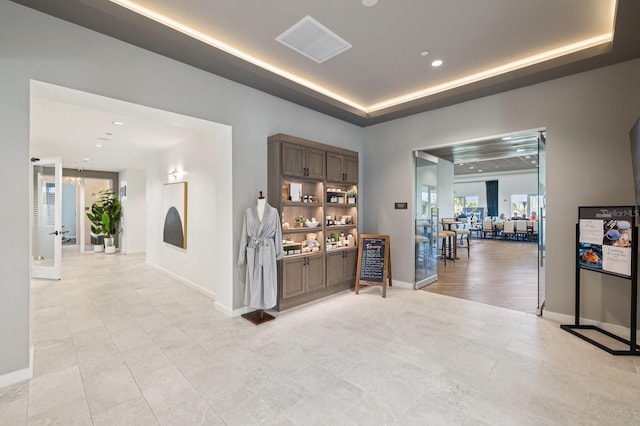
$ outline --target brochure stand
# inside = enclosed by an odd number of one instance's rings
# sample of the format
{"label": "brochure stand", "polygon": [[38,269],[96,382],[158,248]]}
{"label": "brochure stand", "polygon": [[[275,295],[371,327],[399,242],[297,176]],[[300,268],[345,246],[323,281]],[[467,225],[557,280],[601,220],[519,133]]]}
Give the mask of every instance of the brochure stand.
{"label": "brochure stand", "polygon": [[[631,231],[631,244],[629,256],[630,268],[630,274],[613,272],[608,271],[603,265],[603,251],[606,256],[608,246],[601,246],[601,251],[597,252],[600,256],[599,265],[595,256],[593,267],[581,265],[581,258],[584,263],[586,249],[591,251],[590,244],[584,244],[584,236],[581,240],[581,224],[576,224],[576,259],[575,282],[575,323],[571,325],[561,325],[562,329],[604,350],[613,355],[640,355],[640,349],[637,344],[637,300],[638,296],[637,281],[637,260],[638,232],[632,216],[623,222],[632,224],[626,232]],[[581,269],[587,269],[624,278],[630,280],[631,284],[630,336],[629,340],[623,338],[594,325],[580,325],[580,299]],[[629,346],[629,350],[614,349],[579,332],[576,330],[593,330],[619,342]],[[608,223],[613,221],[602,220],[605,230]],[[591,222],[597,222],[597,220],[586,219]],[[612,233],[615,239],[618,234]],[[603,238],[608,237],[605,233]],[[581,209],[581,220],[582,218],[582,207]]]}

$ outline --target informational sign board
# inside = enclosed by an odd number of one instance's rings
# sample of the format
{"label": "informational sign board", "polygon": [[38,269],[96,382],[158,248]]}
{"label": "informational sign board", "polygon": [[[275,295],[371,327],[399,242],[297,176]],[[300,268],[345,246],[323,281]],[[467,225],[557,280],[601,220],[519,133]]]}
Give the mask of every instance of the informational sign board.
{"label": "informational sign board", "polygon": [[390,251],[389,235],[361,234],[359,237],[355,292],[359,295],[359,289],[361,285],[381,285],[383,288],[383,297],[386,297],[386,287],[392,285],[391,276]]}
{"label": "informational sign board", "polygon": [[634,206],[622,206],[620,207],[579,207],[579,214],[578,261],[580,268],[616,275],[627,278],[631,278],[632,246],[636,243],[632,241],[632,233],[634,225]]}

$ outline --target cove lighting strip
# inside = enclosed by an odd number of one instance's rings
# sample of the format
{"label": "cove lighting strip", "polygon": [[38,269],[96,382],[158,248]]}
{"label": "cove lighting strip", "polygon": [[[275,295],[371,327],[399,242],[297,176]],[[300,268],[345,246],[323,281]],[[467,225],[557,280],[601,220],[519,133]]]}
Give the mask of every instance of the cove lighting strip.
{"label": "cove lighting strip", "polygon": [[496,67],[441,84],[433,86],[401,96],[389,99],[372,105],[368,107],[366,112],[371,112],[380,110],[456,88],[513,71],[529,66],[600,45],[613,41],[613,33],[608,33],[575,43],[524,58]]}
{"label": "cove lighting strip", "polygon": [[389,99],[368,106],[364,106],[310,81],[266,62],[254,57],[223,42],[159,13],[128,0],[109,0],[112,2],[193,38],[230,54],[236,57],[280,76],[349,106],[368,114],[374,112],[395,106],[493,77],[539,63],[607,43],[612,42],[613,38],[613,31],[594,37],[514,61],[454,80]]}

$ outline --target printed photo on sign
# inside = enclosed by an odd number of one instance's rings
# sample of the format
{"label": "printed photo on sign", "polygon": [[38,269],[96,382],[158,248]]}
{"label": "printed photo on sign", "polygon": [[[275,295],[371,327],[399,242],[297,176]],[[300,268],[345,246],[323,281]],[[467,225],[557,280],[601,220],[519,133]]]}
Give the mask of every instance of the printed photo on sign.
{"label": "printed photo on sign", "polygon": [[579,254],[579,260],[580,266],[592,269],[602,269],[602,260],[603,256],[602,251],[602,246],[597,244],[580,243]]}
{"label": "printed photo on sign", "polygon": [[605,223],[604,228],[604,232],[603,245],[610,245],[618,247],[631,247],[631,222],[624,220],[610,220]]}

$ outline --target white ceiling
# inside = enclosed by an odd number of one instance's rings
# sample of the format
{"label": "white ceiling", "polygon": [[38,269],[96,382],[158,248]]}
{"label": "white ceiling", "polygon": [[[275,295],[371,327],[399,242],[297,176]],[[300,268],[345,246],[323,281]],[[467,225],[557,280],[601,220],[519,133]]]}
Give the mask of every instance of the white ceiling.
{"label": "white ceiling", "polygon": [[[220,125],[193,118],[45,83],[32,81],[31,86],[30,135],[30,155],[38,158],[51,157],[63,157],[63,167],[68,168],[117,172],[126,169],[145,169],[147,160],[170,147],[196,135],[202,131],[212,132]],[[114,121],[124,123],[115,126]]]}
{"label": "white ceiling", "polygon": [[[55,0],[12,0],[19,3],[274,95],[361,126],[366,126],[634,58],[640,57],[640,33],[637,29],[640,1],[633,0],[381,0],[373,7],[365,7],[361,0],[133,0]],[[323,63],[317,63],[278,42],[276,37],[309,15],[353,46]],[[429,64],[435,59],[444,60],[443,65],[435,69]],[[419,54],[424,50],[430,51],[426,57]]]}
{"label": "white ceiling", "polygon": [[[638,0],[379,0],[375,7],[365,7],[360,0],[181,0],[104,0],[97,2],[82,0],[58,0],[51,2],[36,0],[12,0],[131,43],[356,124],[365,126],[582,70],[640,56],[640,36],[629,12],[640,11]],[[170,126],[153,114],[141,114],[141,107],[42,86],[32,94],[32,154],[40,157],[63,153],[65,167],[107,170],[144,167],[145,158],[189,137],[188,127]],[[325,62],[317,63],[276,41],[277,37],[306,16],[310,16],[353,46]],[[615,28],[614,43],[599,41],[597,46],[516,70],[509,69],[497,78],[483,72],[590,39],[612,37]],[[389,101],[422,90],[416,99]],[[445,63],[436,69],[429,64],[436,58]],[[126,122],[125,126],[117,127],[110,124],[115,120]],[[204,43],[185,37],[184,33],[199,37]],[[375,106],[383,102],[399,103],[391,106]],[[424,50],[430,51],[426,57],[419,54]]]}
{"label": "white ceiling", "polygon": [[[312,1],[288,0],[219,0],[213,1],[191,0],[135,0],[136,4],[227,44],[257,59],[301,77],[367,108],[388,99],[441,84],[574,43],[612,32],[616,0],[484,0],[480,1],[444,0],[380,0],[375,7],[365,7],[360,0],[334,0]],[[321,64],[315,62],[277,42],[276,37],[308,15],[350,43],[353,47]],[[445,62],[440,68],[434,68],[429,65],[437,57]],[[425,58],[419,54],[424,50],[431,52]]]}

